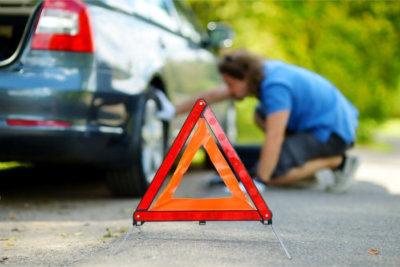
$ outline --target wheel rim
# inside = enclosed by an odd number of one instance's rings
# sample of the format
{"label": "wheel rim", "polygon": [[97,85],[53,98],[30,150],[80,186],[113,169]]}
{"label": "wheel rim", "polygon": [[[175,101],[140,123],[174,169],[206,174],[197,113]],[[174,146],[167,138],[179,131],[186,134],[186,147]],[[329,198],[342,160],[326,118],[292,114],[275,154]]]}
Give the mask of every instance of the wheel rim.
{"label": "wheel rim", "polygon": [[164,143],[163,132],[163,123],[156,117],[156,113],[158,109],[157,104],[154,99],[149,99],[145,105],[143,126],[141,131],[142,143],[142,163],[143,173],[147,182],[150,183],[153,179],[158,169],[162,162],[163,158]]}

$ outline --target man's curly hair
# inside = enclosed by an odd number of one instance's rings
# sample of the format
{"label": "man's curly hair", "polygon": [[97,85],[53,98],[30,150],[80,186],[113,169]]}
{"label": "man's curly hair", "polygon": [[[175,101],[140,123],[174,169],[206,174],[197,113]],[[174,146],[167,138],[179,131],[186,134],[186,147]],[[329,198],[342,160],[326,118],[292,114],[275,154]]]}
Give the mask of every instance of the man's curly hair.
{"label": "man's curly hair", "polygon": [[226,55],[219,61],[218,65],[218,69],[221,74],[225,74],[237,79],[241,80],[248,79],[248,91],[251,95],[258,96],[259,92],[260,84],[264,78],[263,66],[263,62],[261,58],[248,52],[242,49],[241,50],[237,50]]}

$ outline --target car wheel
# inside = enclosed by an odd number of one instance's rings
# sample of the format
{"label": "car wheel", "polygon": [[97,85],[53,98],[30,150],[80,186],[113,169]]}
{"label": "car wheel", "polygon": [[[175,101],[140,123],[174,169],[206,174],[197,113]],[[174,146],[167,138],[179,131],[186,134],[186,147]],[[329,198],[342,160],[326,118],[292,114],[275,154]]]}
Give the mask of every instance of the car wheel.
{"label": "car wheel", "polygon": [[143,196],[150,184],[163,161],[166,149],[167,134],[168,124],[157,118],[156,113],[160,108],[160,104],[154,92],[155,88],[151,88],[144,96],[144,100],[140,101],[139,108],[137,115],[139,119],[135,125],[135,130],[132,137],[133,153],[130,166],[126,168],[114,170],[109,170],[107,174],[107,182],[112,193],[119,196]]}

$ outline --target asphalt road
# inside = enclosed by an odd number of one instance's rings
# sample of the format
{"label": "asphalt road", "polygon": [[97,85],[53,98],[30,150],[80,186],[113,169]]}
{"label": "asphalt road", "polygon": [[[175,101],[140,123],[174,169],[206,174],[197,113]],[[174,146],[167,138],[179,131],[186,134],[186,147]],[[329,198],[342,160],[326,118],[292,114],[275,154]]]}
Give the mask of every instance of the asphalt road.
{"label": "asphalt road", "polygon": [[[131,217],[140,199],[116,199],[109,194],[103,181],[99,179],[86,179],[85,173],[81,174],[75,171],[26,169],[0,173],[1,180],[0,195],[0,265],[21,266],[36,266],[40,265],[65,266],[253,266],[400,266],[400,151],[397,147],[392,153],[380,153],[358,148],[351,152],[363,157],[362,163],[357,173],[354,186],[345,194],[327,194],[324,189],[333,179],[326,170],[318,174],[319,183],[313,187],[284,189],[280,188],[269,188],[261,193],[273,212],[273,224],[293,258],[289,260],[269,227],[258,222],[207,222],[205,226],[195,222],[148,222],[141,226],[131,228]],[[212,170],[189,170],[177,192],[185,197],[202,198],[225,196],[228,192],[222,187],[208,188],[205,183],[215,174]],[[126,234],[126,242],[121,241]]]}

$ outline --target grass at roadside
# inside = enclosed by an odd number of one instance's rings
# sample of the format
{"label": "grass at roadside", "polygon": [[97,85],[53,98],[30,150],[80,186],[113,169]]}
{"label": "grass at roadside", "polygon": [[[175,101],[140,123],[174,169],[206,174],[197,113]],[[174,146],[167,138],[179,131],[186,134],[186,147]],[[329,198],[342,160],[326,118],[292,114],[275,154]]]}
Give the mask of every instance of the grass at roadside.
{"label": "grass at roadside", "polygon": [[400,118],[395,118],[397,119],[391,119],[389,120],[380,127],[379,132],[384,136],[390,138],[400,138]]}
{"label": "grass at roadside", "polygon": [[257,144],[262,142],[264,138],[264,134],[257,126],[254,122],[254,109],[257,104],[257,99],[249,97],[241,101],[235,102],[235,106],[237,110],[237,118],[238,136],[237,143],[242,144]]}
{"label": "grass at roadside", "polygon": [[372,136],[371,140],[363,140],[357,143],[361,146],[364,146],[380,152],[388,152],[392,151],[393,147],[390,143],[385,140],[390,139],[400,139],[400,118],[394,118],[388,120],[382,124],[376,126],[370,130]]}

